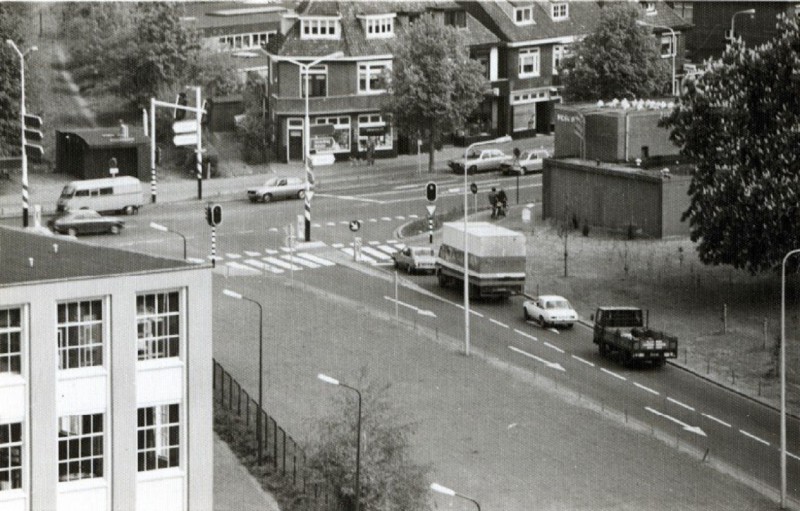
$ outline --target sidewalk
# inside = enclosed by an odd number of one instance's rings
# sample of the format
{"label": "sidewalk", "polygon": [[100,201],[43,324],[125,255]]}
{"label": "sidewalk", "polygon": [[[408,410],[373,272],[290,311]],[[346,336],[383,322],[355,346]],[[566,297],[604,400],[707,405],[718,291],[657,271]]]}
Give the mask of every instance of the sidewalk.
{"label": "sidewalk", "polygon": [[279,511],[278,505],[274,498],[263,490],[259,484],[241,463],[227,444],[214,433],[214,511]]}

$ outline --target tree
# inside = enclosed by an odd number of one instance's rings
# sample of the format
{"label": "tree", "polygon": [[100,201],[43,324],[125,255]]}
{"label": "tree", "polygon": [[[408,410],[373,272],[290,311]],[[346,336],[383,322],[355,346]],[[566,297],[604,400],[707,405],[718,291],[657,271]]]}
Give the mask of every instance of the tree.
{"label": "tree", "polygon": [[786,253],[800,245],[800,157],[797,150],[800,145],[800,32],[797,17],[780,16],[778,23],[779,34],[771,41],[756,49],[747,49],[740,40],[731,44],[718,62],[708,63],[706,72],[690,85],[675,110],[663,121],[663,125],[671,129],[671,140],[681,148],[681,153],[694,161],[695,167],[689,189],[690,205],[682,219],[689,220],[691,239],[696,242],[700,260],[706,264],[728,264],[754,274],[779,264]]}
{"label": "tree", "polygon": [[255,73],[248,73],[247,81],[243,95],[243,100],[245,108],[245,117],[241,126],[236,128],[240,130],[240,147],[242,158],[248,163],[263,163],[266,159],[271,134],[269,121],[265,117],[262,107],[263,92],[265,88],[264,80]]}
{"label": "tree", "polygon": [[231,53],[222,51],[217,45],[202,44],[200,50],[193,54],[187,70],[185,80],[187,84],[198,80],[204,91],[204,96],[208,97],[229,95],[241,92],[243,88],[243,83]]}
{"label": "tree", "polygon": [[[360,484],[361,493],[360,508],[364,511],[402,511],[427,509],[428,489],[426,481],[430,466],[415,464],[411,458],[410,438],[414,430],[413,424],[404,422],[402,413],[392,407],[392,401],[388,395],[389,385],[374,381],[366,383],[366,370],[362,369],[358,384],[363,396]],[[354,502],[357,405],[355,394],[343,388],[335,397],[335,412],[317,423],[313,444],[309,446],[307,462],[310,469],[320,479],[330,483],[337,492],[341,502],[347,506]]]}
{"label": "tree", "polygon": [[659,49],[648,28],[635,24],[639,17],[639,7],[621,2],[609,2],[602,8],[599,21],[595,29],[582,40],[573,45],[572,54],[564,59],[559,71],[564,87],[563,97],[569,101],[595,101],[599,99],[651,97],[661,95],[670,81],[670,64],[661,58]]}
{"label": "tree", "polygon": [[455,27],[445,26],[435,20],[429,13],[414,22],[397,38],[392,49],[394,57],[392,70],[388,77],[389,98],[385,110],[393,119],[393,123],[401,131],[410,135],[418,134],[429,143],[429,171],[433,173],[434,161],[434,147],[439,144],[442,134],[462,127],[468,117],[479,105],[488,86],[481,63],[469,58],[467,46],[464,37]]}
{"label": "tree", "polygon": [[19,154],[20,144],[20,60],[17,53],[4,42],[8,39],[12,39],[22,52],[26,50],[22,28],[22,9],[26,6],[19,4],[0,2],[0,156],[8,156],[14,154]]}

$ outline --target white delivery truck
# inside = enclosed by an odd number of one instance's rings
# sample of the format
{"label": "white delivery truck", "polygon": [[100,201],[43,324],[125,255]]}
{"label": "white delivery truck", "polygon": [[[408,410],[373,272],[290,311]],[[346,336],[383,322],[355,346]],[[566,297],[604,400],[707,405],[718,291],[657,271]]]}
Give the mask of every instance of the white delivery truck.
{"label": "white delivery truck", "polygon": [[117,177],[72,181],[64,187],[56,205],[56,211],[60,213],[71,210],[88,209],[103,213],[112,213],[123,212],[128,215],[136,214],[143,203],[142,185],[138,179],[130,176]]}
{"label": "white delivery truck", "polygon": [[[521,294],[524,290],[526,258],[526,239],[524,234],[486,222],[468,222],[466,226],[467,232],[469,260],[469,295],[474,298],[489,297],[507,298],[513,294]],[[436,271],[440,286],[444,287],[458,284],[463,290],[464,278],[464,230],[465,226],[463,222],[448,222],[443,224],[442,233],[442,241],[436,263]]]}

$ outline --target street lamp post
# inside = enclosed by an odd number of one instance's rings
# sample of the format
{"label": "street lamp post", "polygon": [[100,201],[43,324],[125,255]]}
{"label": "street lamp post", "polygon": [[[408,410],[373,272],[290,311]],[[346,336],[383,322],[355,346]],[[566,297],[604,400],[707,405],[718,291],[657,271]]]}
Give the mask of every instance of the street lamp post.
{"label": "street lamp post", "polygon": [[431,483],[430,488],[432,490],[439,493],[453,497],[459,497],[466,500],[473,502],[476,506],[478,511],[480,511],[480,505],[477,500],[467,496],[459,493],[447,487],[445,487],[437,483]]}
{"label": "street lamp post", "polygon": [[464,320],[465,328],[465,355],[469,357],[470,351],[469,292],[469,274],[468,257],[469,253],[468,244],[468,193],[469,189],[468,182],[468,167],[467,156],[472,148],[483,145],[487,145],[503,143],[512,141],[512,137],[508,135],[494,139],[476,142],[470,145],[465,149],[464,156],[464,166],[463,170],[464,176],[463,188],[464,224],[463,240],[464,250],[464,286],[463,290],[464,300],[464,310],[465,316]]}
{"label": "street lamp post", "polygon": [[232,298],[248,301],[258,306],[259,310],[259,362],[258,391],[258,407],[256,420],[257,434],[257,441],[258,461],[260,464],[263,459],[263,431],[262,424],[263,402],[263,308],[260,303],[231,290],[227,289],[223,289],[223,294]]}
{"label": "street lamp post", "polygon": [[636,23],[641,26],[646,26],[654,28],[667,29],[671,35],[671,59],[672,63],[671,82],[671,86],[672,96],[677,96],[676,79],[676,61],[675,61],[677,50],[677,40],[675,32],[671,27],[660,25],[651,24],[638,19]]}
{"label": "street lamp post", "polygon": [[342,51],[338,51],[313,60],[309,63],[305,64],[297,60],[286,57],[281,57],[281,60],[286,61],[298,66],[303,74],[305,73],[305,92],[304,96],[305,102],[304,135],[304,163],[306,175],[306,188],[304,200],[305,232],[305,242],[310,241],[311,223],[311,200],[309,195],[311,175],[310,164],[310,124],[309,101],[309,80],[310,68],[325,60],[335,59],[344,55]]}
{"label": "street lamp post", "polygon": [[788,252],[783,259],[782,263],[781,284],[781,333],[780,356],[780,406],[781,410],[780,431],[780,440],[781,444],[780,451],[781,492],[780,501],[781,509],[785,509],[787,488],[787,466],[786,455],[787,451],[786,398],[786,354],[785,323],[785,283],[786,263],[790,256],[794,254],[800,253],[800,249],[795,249]]}
{"label": "street lamp post", "polygon": [[729,41],[732,43],[735,39],[735,19],[737,15],[742,14],[749,14],[750,18],[753,19],[756,12],[756,9],[749,9],[736,12],[731,16],[731,25]]}
{"label": "street lamp post", "polygon": [[183,242],[183,259],[186,260],[187,258],[187,241],[185,236],[181,233],[177,231],[171,230],[165,226],[154,222],[150,222],[149,226],[154,229],[159,231],[166,232],[170,232],[178,235],[182,238]]}
{"label": "street lamp post", "polygon": [[37,46],[33,46],[24,52],[21,52],[13,40],[7,38],[6,43],[13,48],[19,57],[20,61],[20,88],[21,92],[20,109],[21,139],[21,162],[22,184],[22,205],[23,227],[28,227],[29,223],[29,195],[28,172],[28,165],[26,149],[25,120],[26,113],[25,90],[25,63],[24,58],[29,52],[38,50]]}
{"label": "street lamp post", "polygon": [[355,511],[359,511],[360,505],[360,450],[361,428],[361,415],[362,397],[360,391],[353,387],[343,383],[327,375],[320,373],[317,377],[322,381],[329,384],[341,386],[356,392],[358,399],[358,410],[357,433],[356,458],[355,487]]}

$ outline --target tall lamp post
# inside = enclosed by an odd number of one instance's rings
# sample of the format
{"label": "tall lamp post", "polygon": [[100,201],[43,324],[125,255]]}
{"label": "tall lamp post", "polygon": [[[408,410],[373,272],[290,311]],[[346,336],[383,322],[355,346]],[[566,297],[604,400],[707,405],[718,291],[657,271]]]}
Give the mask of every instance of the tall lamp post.
{"label": "tall lamp post", "polygon": [[464,169],[463,195],[464,217],[463,223],[464,267],[464,284],[463,293],[464,297],[465,351],[465,355],[469,356],[470,352],[469,291],[469,274],[468,257],[469,253],[468,244],[468,193],[469,189],[468,182],[468,167],[467,156],[473,147],[510,142],[513,138],[507,135],[495,139],[476,142],[470,145],[465,149],[464,156]]}
{"label": "tall lamp post", "polygon": [[636,23],[641,26],[647,26],[652,28],[656,28],[668,30],[671,35],[671,59],[672,63],[671,82],[671,86],[672,96],[677,96],[676,79],[676,61],[675,61],[677,50],[677,40],[675,32],[671,27],[660,25],[651,24],[638,19]]}
{"label": "tall lamp post", "polygon": [[259,362],[258,391],[258,408],[256,420],[257,434],[257,442],[258,458],[259,464],[263,459],[263,430],[262,426],[263,394],[263,308],[260,303],[231,290],[227,289],[223,289],[223,294],[235,299],[248,301],[258,306],[259,310]]}
{"label": "tall lamp post", "polygon": [[154,222],[150,222],[149,226],[153,229],[163,232],[170,232],[178,235],[182,238],[183,242],[183,259],[186,260],[187,258],[187,241],[185,236],[181,233],[175,230],[171,230],[165,226]]}
{"label": "tall lamp post", "polygon": [[731,43],[735,40],[735,19],[737,15],[744,14],[749,14],[751,20],[753,19],[756,12],[756,10],[751,8],[751,9],[744,10],[736,12],[731,16],[731,22],[730,37],[728,38]]}
{"label": "tall lamp post", "polygon": [[458,493],[451,489],[438,484],[439,483],[431,483],[430,488],[432,490],[439,493],[453,497],[459,497],[466,500],[473,502],[476,506],[478,511],[480,511],[480,505],[478,501],[465,495]]}
{"label": "tall lamp post", "polygon": [[361,428],[361,415],[362,397],[360,391],[353,387],[343,383],[327,375],[320,373],[317,377],[323,382],[334,385],[341,386],[356,392],[358,399],[358,410],[357,433],[356,458],[355,487],[355,511],[359,511],[360,505],[360,450]]}
{"label": "tall lamp post", "polygon": [[28,227],[29,223],[29,195],[28,172],[28,165],[26,149],[25,120],[26,113],[25,90],[25,57],[28,53],[39,50],[35,45],[24,52],[21,52],[13,40],[7,38],[6,43],[13,48],[19,57],[20,61],[20,87],[21,91],[20,110],[21,136],[21,161],[22,183],[22,205],[23,227]]}
{"label": "tall lamp post", "polygon": [[794,254],[800,253],[800,249],[795,249],[788,252],[783,259],[782,263],[781,284],[781,333],[780,356],[780,405],[781,409],[780,432],[780,440],[781,444],[780,451],[781,493],[780,501],[781,509],[785,509],[787,488],[787,466],[786,455],[787,451],[786,398],[786,359],[785,318],[785,283],[786,263],[790,256]]}
{"label": "tall lamp post", "polygon": [[305,102],[304,141],[304,163],[306,175],[306,191],[304,199],[305,233],[305,242],[310,241],[311,223],[311,209],[309,193],[311,177],[310,160],[310,126],[309,103],[309,80],[310,68],[318,64],[323,61],[338,58],[344,55],[342,51],[338,51],[313,60],[308,63],[303,63],[297,60],[286,57],[280,57],[280,60],[292,63],[300,68],[300,72],[305,74],[305,92],[304,96]]}

